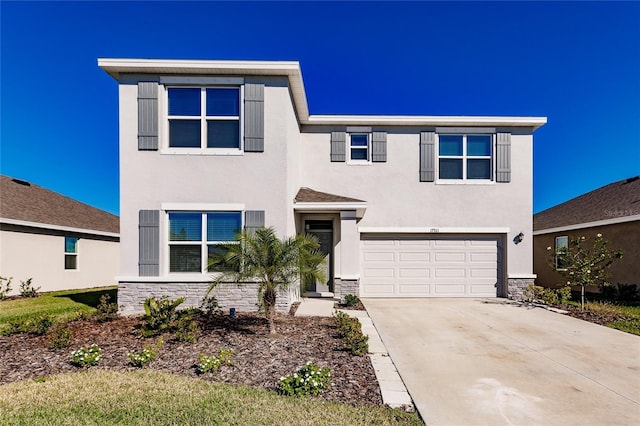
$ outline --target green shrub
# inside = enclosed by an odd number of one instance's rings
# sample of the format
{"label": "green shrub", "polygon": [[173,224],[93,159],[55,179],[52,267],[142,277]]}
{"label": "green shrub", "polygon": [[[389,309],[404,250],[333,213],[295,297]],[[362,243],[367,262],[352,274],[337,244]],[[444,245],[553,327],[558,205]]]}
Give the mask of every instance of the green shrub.
{"label": "green shrub", "polygon": [[187,316],[185,316],[178,319],[176,327],[175,336],[177,340],[183,342],[192,343],[196,341],[199,333],[199,326],[197,320]]}
{"label": "green shrub", "polygon": [[145,299],[144,304],[145,315],[143,316],[144,323],[141,329],[142,335],[146,337],[154,336],[168,331],[172,331],[177,325],[178,316],[177,307],[185,301],[184,296],[175,300],[171,300],[164,296],[158,299],[153,297]]}
{"label": "green shrub", "polygon": [[294,396],[318,395],[330,385],[330,368],[322,368],[312,362],[308,362],[300,367],[292,374],[285,377],[281,377],[278,383],[278,392],[284,395]]}
{"label": "green shrub", "polygon": [[98,364],[101,359],[102,355],[102,351],[96,344],[92,344],[89,348],[82,347],[79,349],[72,352],[72,363],[77,366],[82,367],[90,367]]}
{"label": "green shrub", "polygon": [[343,312],[338,311],[334,316],[338,330],[340,336],[350,352],[354,355],[360,356],[368,353],[368,337],[362,333],[361,324],[357,318],[351,317]]}
{"label": "green shrub", "polygon": [[47,334],[49,345],[49,347],[56,349],[61,349],[66,348],[70,346],[73,339],[73,333],[66,323],[58,323],[51,328]]}
{"label": "green shrub", "polygon": [[207,295],[204,299],[200,307],[206,316],[218,315],[222,314],[222,309],[221,309],[217,300],[215,296],[211,295]]}
{"label": "green shrub", "polygon": [[0,300],[1,300],[5,299],[8,294],[12,289],[11,285],[12,279],[12,277],[7,278],[3,277],[0,276]]}
{"label": "green shrub", "polygon": [[571,286],[566,286],[558,289],[554,289],[537,286],[533,284],[529,284],[526,288],[524,293],[525,297],[525,301],[533,303],[542,303],[550,305],[566,304],[571,298]]}
{"label": "green shrub", "polygon": [[36,289],[32,284],[32,278],[29,278],[25,281],[21,281],[20,288],[20,295],[24,297],[37,297],[38,293],[37,294],[38,290],[42,287],[38,287]]}
{"label": "green shrub", "polygon": [[118,307],[117,303],[110,302],[110,296],[107,294],[105,294],[100,297],[99,305],[96,308],[95,316],[98,322],[105,322],[115,320],[118,316]]}
{"label": "green shrub", "polygon": [[617,284],[618,289],[618,293],[617,297],[619,301],[624,302],[634,302],[638,300],[639,293],[638,292],[638,288],[636,284],[625,284],[619,283],[621,284]]}
{"label": "green shrub", "polygon": [[564,305],[565,304],[571,300],[572,291],[570,286],[565,286],[556,290],[557,296],[558,294],[559,303]]}
{"label": "green shrub", "polygon": [[355,295],[349,294],[348,294],[344,296],[343,305],[348,307],[352,307],[358,304],[360,301],[359,297]]}
{"label": "green shrub", "polygon": [[34,318],[30,321],[28,321],[29,327],[28,325],[28,330],[31,334],[40,335],[45,335],[53,323],[51,317],[45,313]]}
{"label": "green shrub", "polygon": [[4,330],[2,334],[7,336],[24,333],[28,332],[27,328],[29,324],[25,321],[21,320],[15,320],[8,323],[8,327]]}
{"label": "green shrub", "polygon": [[143,368],[147,366],[157,358],[157,352],[163,344],[163,340],[160,338],[153,349],[148,343],[142,351],[135,351],[132,353],[128,353],[128,356],[132,365],[139,368]]}
{"label": "green shrub", "polygon": [[233,352],[232,350],[228,349],[221,348],[218,352],[218,356],[207,356],[202,353],[199,356],[198,363],[196,366],[196,370],[198,374],[205,374],[210,372],[215,373],[223,365],[232,365],[231,357]]}

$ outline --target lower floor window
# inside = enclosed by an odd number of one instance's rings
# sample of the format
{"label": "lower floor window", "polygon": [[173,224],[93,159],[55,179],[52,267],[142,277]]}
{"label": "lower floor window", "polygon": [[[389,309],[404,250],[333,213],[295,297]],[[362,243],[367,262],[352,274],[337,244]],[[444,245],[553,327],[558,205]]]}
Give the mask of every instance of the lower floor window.
{"label": "lower floor window", "polygon": [[568,252],[568,236],[561,236],[555,238],[555,262],[556,270],[566,270],[567,266],[567,259],[566,259]]}
{"label": "lower floor window", "polygon": [[219,255],[224,245],[234,241],[235,236],[242,228],[242,216],[240,211],[219,211],[215,212],[169,212],[169,272],[195,272],[200,273],[218,271],[224,267],[208,268],[210,261],[215,255]]}
{"label": "lower floor window", "polygon": [[77,269],[77,252],[78,238],[72,237],[65,237],[65,270],[72,270]]}

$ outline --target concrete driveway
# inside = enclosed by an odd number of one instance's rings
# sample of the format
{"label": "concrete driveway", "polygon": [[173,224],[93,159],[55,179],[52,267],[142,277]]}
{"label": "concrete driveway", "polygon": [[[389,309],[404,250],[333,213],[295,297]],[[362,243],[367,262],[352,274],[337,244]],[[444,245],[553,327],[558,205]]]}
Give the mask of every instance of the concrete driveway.
{"label": "concrete driveway", "polygon": [[363,299],[364,304],[390,354],[418,409],[427,425],[640,425],[640,337],[537,308],[520,307],[501,299]]}

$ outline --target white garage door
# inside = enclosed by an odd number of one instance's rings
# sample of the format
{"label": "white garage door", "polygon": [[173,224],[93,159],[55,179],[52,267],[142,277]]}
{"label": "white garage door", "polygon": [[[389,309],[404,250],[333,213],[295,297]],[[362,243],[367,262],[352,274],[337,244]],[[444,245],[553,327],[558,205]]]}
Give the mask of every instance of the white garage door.
{"label": "white garage door", "polygon": [[361,288],[363,297],[495,297],[497,293],[499,259],[497,238],[467,238],[384,235],[361,234]]}

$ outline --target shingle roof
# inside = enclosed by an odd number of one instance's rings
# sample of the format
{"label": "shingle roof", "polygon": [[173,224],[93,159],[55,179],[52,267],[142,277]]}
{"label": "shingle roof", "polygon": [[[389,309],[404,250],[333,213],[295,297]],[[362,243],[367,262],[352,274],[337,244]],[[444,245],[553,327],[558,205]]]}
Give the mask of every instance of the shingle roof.
{"label": "shingle roof", "polygon": [[60,226],[114,233],[119,233],[119,217],[60,194],[22,180],[0,175],[0,218]]}
{"label": "shingle roof", "polygon": [[640,176],[634,177],[615,182],[533,215],[534,231],[554,228],[631,216],[640,215]]}
{"label": "shingle roof", "polygon": [[316,191],[302,186],[299,190],[294,200],[296,202],[326,202],[330,203],[335,202],[365,202],[362,200],[356,199],[338,195],[322,192]]}

